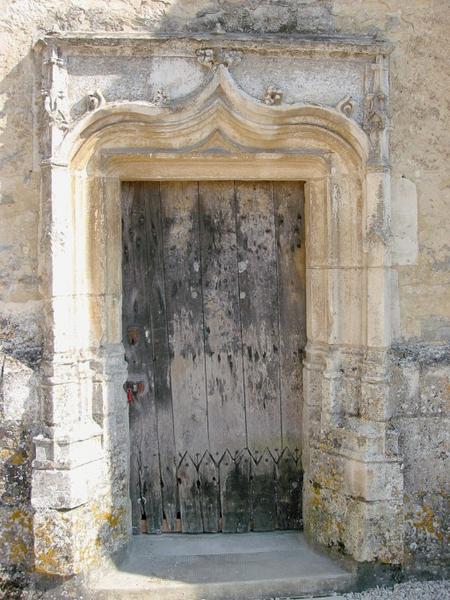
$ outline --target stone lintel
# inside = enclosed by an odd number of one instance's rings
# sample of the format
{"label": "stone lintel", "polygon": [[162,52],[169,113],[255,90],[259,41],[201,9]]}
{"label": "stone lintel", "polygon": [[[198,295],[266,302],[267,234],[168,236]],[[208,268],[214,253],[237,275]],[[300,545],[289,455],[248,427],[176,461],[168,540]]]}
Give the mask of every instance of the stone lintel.
{"label": "stone lintel", "polygon": [[114,32],[56,32],[39,37],[34,43],[34,49],[38,52],[50,45],[57,45],[63,48],[74,47],[78,50],[83,49],[91,52],[97,48],[102,54],[108,51],[117,54],[123,54],[128,50],[147,52],[157,47],[170,49],[175,44],[190,44],[201,47],[205,46],[235,49],[258,50],[263,49],[265,53],[286,54],[296,52],[309,54],[313,51],[323,55],[364,56],[373,57],[390,55],[394,47],[385,41],[371,36],[360,35],[356,36],[309,34],[263,34],[253,35],[237,33],[216,34],[212,33],[190,34],[174,33],[170,35],[145,32]]}

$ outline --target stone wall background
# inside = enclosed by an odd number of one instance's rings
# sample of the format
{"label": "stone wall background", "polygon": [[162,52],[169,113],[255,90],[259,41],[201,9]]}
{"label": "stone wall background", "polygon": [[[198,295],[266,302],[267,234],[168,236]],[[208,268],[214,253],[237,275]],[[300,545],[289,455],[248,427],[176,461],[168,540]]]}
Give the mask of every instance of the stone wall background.
{"label": "stone wall background", "polygon": [[393,352],[392,426],[399,431],[405,478],[405,546],[408,564],[439,565],[445,549],[445,510],[448,505],[450,362],[450,173],[448,169],[450,149],[449,105],[450,73],[448,68],[450,15],[448,0],[128,0],[3,0],[0,18],[0,204],[0,341],[0,530],[5,532],[0,541],[1,563],[17,567],[20,573],[31,560],[30,461],[32,429],[37,417],[37,400],[33,383],[40,358],[42,334],[40,327],[42,306],[37,269],[40,192],[36,144],[33,138],[33,39],[49,30],[194,32],[205,31],[241,32],[375,34],[395,44],[391,60],[391,153],[393,184],[393,219],[395,271],[393,313],[395,340]]}

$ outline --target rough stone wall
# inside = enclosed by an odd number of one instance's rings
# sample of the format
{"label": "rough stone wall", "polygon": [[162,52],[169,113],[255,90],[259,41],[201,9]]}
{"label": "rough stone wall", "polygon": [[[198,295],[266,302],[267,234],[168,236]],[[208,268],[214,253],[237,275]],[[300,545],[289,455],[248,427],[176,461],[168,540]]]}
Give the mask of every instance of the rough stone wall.
{"label": "rough stone wall", "polygon": [[4,565],[19,566],[30,563],[30,437],[36,417],[35,373],[40,360],[42,306],[37,268],[40,195],[36,142],[33,138],[33,56],[31,51],[32,39],[48,30],[197,32],[204,31],[377,34],[395,44],[391,60],[391,152],[393,183],[394,284],[393,317],[396,343],[393,354],[392,426],[399,431],[401,448],[404,457],[406,541],[408,563],[439,564],[445,547],[444,515],[446,501],[445,475],[448,471],[448,419],[450,356],[450,245],[448,233],[450,186],[448,171],[450,132],[448,127],[450,76],[448,69],[450,13],[447,0],[424,2],[420,0],[244,0],[80,0],[61,2],[54,0],[6,0],[0,19],[0,121],[2,150],[0,156],[0,323],[2,344],[0,362],[0,415],[2,420],[0,442],[0,529],[7,532],[0,553]]}

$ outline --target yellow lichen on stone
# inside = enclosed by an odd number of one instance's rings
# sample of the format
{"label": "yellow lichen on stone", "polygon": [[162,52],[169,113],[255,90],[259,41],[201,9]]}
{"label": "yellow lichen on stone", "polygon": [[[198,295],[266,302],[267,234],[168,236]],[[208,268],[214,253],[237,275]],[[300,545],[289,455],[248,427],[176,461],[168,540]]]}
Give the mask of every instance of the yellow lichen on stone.
{"label": "yellow lichen on stone", "polygon": [[12,465],[17,466],[23,465],[26,460],[26,456],[25,453],[21,451],[16,451],[12,456],[10,461]]}
{"label": "yellow lichen on stone", "polygon": [[412,521],[414,526],[417,530],[422,530],[435,537],[441,541],[443,538],[443,534],[438,528],[435,522],[435,516],[431,508],[424,504],[420,510],[421,512],[416,520]]}

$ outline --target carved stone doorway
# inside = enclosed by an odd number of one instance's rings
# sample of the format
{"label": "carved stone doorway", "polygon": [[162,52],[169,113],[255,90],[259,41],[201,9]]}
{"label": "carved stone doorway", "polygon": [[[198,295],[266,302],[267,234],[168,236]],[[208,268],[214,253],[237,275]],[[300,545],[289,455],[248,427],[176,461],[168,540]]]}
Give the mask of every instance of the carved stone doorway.
{"label": "carved stone doorway", "polygon": [[[124,386],[128,376],[122,341],[122,274],[121,187],[123,181],[230,181],[230,172],[239,181],[305,181],[306,313],[306,344],[303,365],[303,410],[302,463],[304,471],[303,514],[306,535],[320,545],[339,548],[359,561],[399,562],[402,553],[401,521],[402,481],[395,437],[389,431],[389,383],[387,375],[387,353],[390,343],[389,167],[385,108],[387,101],[387,49],[371,41],[253,40],[214,37],[209,50],[200,38],[193,40],[131,38],[49,36],[40,43],[46,54],[42,67],[51,101],[47,101],[38,130],[42,156],[42,204],[41,277],[46,309],[46,348],[41,380],[42,428],[35,440],[36,456],[33,467],[33,495],[36,568],[44,573],[63,575],[86,570],[128,543],[131,531],[128,404]],[[110,62],[112,72],[121,60],[129,69],[129,47],[137,57],[159,52],[159,61],[170,60],[182,45],[186,68],[209,69],[208,81],[173,103],[107,99],[91,90],[88,114],[79,114],[79,104],[72,104],[73,123],[64,109],[63,99],[74,98],[91,82],[83,80],[87,59],[91,70],[102,69],[98,56]],[[253,98],[232,76],[238,54],[249,78],[235,71],[243,86],[249,80],[260,86],[258,60],[280,73],[300,58],[305,72],[319,69],[327,88],[351,86],[357,97],[330,104],[307,101],[283,103],[280,94],[268,94],[263,101]],[[49,535],[59,546],[50,561],[47,552]]]}

